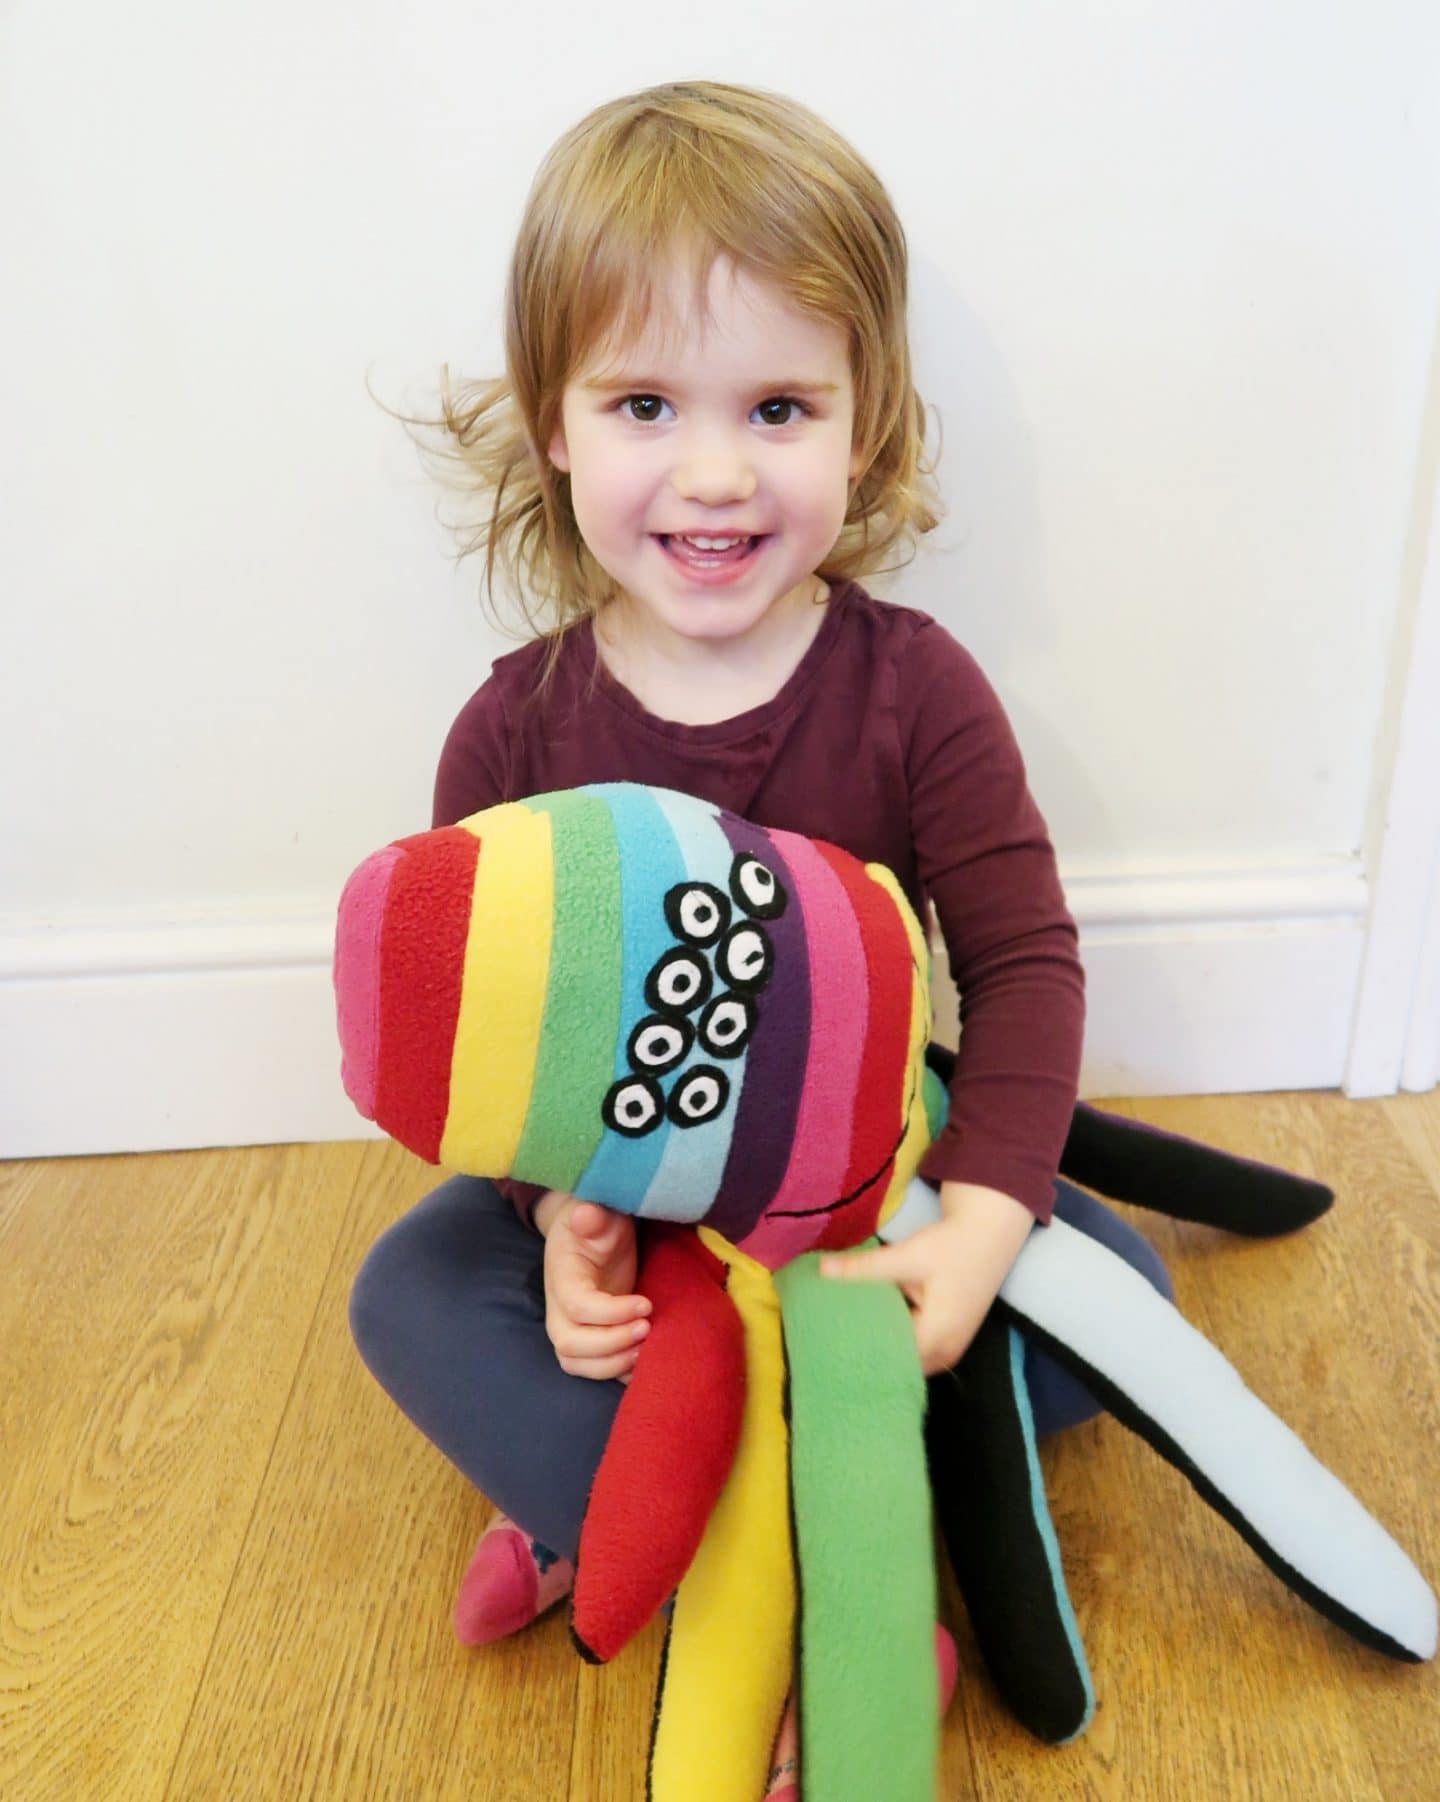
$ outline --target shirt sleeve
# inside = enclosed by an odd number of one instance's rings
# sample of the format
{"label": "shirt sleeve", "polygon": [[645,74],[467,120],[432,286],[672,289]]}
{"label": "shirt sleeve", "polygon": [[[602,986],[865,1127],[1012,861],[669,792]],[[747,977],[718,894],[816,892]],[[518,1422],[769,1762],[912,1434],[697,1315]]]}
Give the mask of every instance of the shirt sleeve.
{"label": "shirt sleeve", "polygon": [[[448,826],[510,798],[509,731],[501,692],[493,677],[474,694],[457,717],[445,740],[436,774],[432,811],[432,827]],[[496,1179],[496,1187],[508,1199],[522,1223],[533,1228],[533,1207],[546,1192],[546,1187],[507,1177]]]}
{"label": "shirt sleeve", "polygon": [[512,798],[509,748],[511,736],[499,683],[492,677],[465,704],[448,733],[441,752],[434,785],[432,809],[432,827],[452,825],[474,813]]}
{"label": "shirt sleeve", "polygon": [[971,655],[936,621],[927,621],[913,636],[901,660],[897,696],[918,877],[934,906],[958,991],[961,1034],[946,1124],[920,1162],[922,1177],[982,1184],[1011,1195],[1047,1223],[1053,1210],[1055,1178],[1077,1095],[1084,1017],[1084,980],[1075,925],[1065,902],[1045,822],[1029,791],[1021,752],[999,698]]}

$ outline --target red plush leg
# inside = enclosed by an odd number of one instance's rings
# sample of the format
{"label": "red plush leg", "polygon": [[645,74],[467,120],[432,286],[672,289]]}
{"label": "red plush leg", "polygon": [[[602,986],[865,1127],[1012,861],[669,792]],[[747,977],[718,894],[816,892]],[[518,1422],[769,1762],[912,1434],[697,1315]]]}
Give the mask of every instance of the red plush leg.
{"label": "red plush leg", "polygon": [[591,1491],[579,1541],[570,1630],[579,1651],[593,1663],[610,1659],[652,1618],[686,1573],[732,1465],[740,1431],[745,1381],[743,1328],[725,1291],[726,1267],[689,1228],[646,1222],[636,1289],[652,1300],[651,1326],[622,1399]]}

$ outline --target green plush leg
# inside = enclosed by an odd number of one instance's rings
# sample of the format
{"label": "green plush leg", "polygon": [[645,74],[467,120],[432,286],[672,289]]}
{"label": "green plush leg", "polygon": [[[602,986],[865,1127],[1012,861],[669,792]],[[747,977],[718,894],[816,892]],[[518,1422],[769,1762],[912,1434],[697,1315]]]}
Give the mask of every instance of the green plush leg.
{"label": "green plush leg", "polygon": [[818,1274],[818,1254],[809,1252],[776,1273],[789,1375],[792,1507],[799,1568],[801,1782],[808,1802],[934,1802],[939,1729],[934,1649],[936,1590],[923,1429],[926,1391],[907,1306],[893,1284],[829,1281]]}

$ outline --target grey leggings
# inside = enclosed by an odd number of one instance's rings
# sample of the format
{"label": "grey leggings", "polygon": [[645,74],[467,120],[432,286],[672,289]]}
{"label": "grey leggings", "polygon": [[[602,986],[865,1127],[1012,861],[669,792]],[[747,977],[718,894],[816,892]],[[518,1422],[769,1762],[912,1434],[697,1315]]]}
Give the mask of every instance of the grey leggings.
{"label": "grey leggings", "polygon": [[[361,1265],[350,1299],[350,1323],[360,1353],[374,1376],[406,1415],[498,1508],[547,1546],[573,1559],[590,1488],[624,1385],[562,1372],[544,1326],[543,1238],[518,1220],[510,1204],[487,1179],[457,1176],[444,1183],[380,1236]],[[1174,1295],[1159,1255],[1135,1230],[1095,1199],[1062,1180],[1056,1184],[1055,1215],[1113,1249],[1169,1298]],[[1091,1418],[1099,1407],[1076,1380],[1034,1347],[1027,1347],[1025,1369],[1038,1435]]]}

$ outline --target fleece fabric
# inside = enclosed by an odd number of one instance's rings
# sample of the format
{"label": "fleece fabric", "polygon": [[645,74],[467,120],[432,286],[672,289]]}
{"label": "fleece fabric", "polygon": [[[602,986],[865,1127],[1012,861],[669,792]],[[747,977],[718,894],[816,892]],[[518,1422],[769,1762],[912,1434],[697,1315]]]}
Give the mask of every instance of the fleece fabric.
{"label": "fleece fabric", "polygon": [[934,1668],[935,1577],[922,1426],[926,1393],[905,1298],[891,1284],[831,1283],[818,1274],[818,1254],[806,1254],[777,1272],[789,1372],[792,1498],[801,1593],[799,1722],[804,1793],[809,1802],[934,1802],[939,1723]]}

